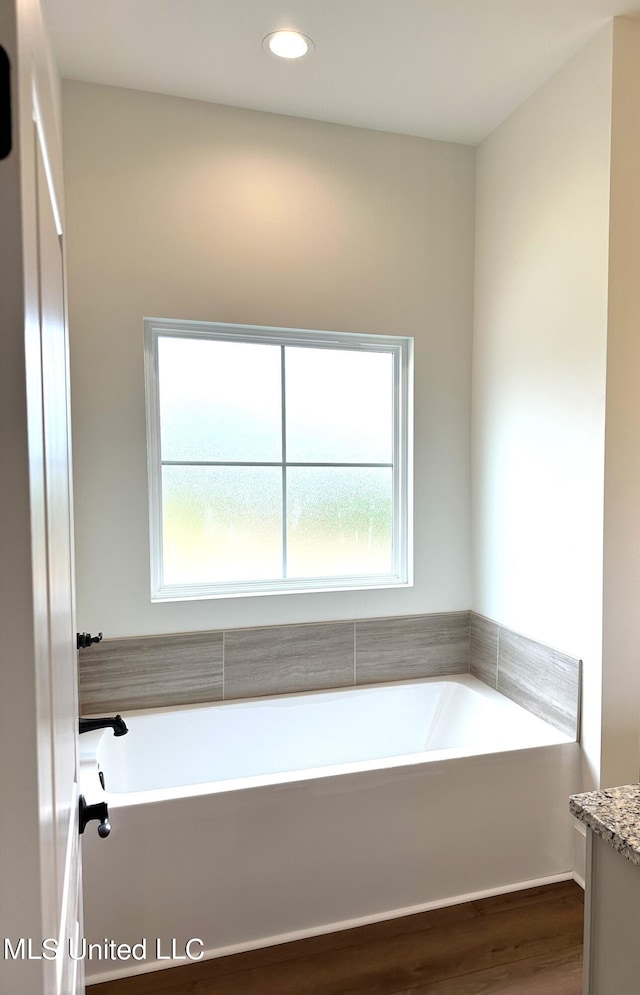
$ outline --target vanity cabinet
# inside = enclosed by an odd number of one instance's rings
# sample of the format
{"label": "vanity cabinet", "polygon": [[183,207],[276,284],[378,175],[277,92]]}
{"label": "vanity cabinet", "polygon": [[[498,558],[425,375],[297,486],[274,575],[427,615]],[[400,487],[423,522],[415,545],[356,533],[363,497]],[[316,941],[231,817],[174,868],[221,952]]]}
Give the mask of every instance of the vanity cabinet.
{"label": "vanity cabinet", "polygon": [[587,846],[585,914],[584,976],[583,995],[638,995],[640,991],[640,784],[626,786],[573,796],[570,801],[571,813],[587,826]]}

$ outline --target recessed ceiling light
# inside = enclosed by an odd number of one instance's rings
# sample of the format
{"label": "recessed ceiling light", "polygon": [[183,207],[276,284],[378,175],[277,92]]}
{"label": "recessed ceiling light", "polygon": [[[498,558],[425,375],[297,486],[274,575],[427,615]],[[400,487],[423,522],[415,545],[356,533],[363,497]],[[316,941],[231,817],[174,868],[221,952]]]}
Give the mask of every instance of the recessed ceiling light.
{"label": "recessed ceiling light", "polygon": [[311,39],[299,32],[291,30],[279,30],[266,36],[263,41],[263,49],[283,59],[298,59],[314,51],[314,45]]}

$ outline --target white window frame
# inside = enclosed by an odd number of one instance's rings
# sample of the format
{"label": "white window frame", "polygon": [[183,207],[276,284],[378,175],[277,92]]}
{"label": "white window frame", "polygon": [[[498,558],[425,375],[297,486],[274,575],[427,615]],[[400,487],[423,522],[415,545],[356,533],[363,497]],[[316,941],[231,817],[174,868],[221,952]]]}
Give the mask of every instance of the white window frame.
{"label": "white window frame", "polygon": [[[413,361],[413,339],[409,337],[321,331],[168,319],[144,318],[144,336],[150,539],[151,601],[180,601],[256,595],[406,587],[412,586],[412,485]],[[159,392],[158,340],[167,337],[216,339],[308,347],[386,352],[393,356],[393,413],[394,425],[392,451],[393,477],[392,572],[388,574],[304,579],[299,578],[236,582],[181,585],[163,584],[163,527],[161,439]]]}

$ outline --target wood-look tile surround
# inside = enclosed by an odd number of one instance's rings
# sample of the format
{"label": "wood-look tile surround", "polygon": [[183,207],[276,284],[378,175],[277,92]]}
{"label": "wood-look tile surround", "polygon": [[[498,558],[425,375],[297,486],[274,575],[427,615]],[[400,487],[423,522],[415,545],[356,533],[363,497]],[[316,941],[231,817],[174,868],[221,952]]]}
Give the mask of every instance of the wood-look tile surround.
{"label": "wood-look tile surround", "polygon": [[470,670],[472,674],[542,719],[569,735],[578,738],[580,714],[581,661],[543,644],[515,632],[472,612],[470,623]]}
{"label": "wood-look tile surround", "polygon": [[342,687],[354,685],[354,622],[339,622],[268,627],[227,631],[224,635],[224,697],[233,699],[265,695]]}
{"label": "wood-look tile surround", "polygon": [[223,695],[223,633],[214,631],[114,639],[108,639],[79,652],[79,690],[81,713],[86,714],[144,708],[191,704],[199,702],[220,700]]}
{"label": "wood-look tile surround", "polygon": [[106,639],[79,654],[80,697],[82,713],[194,703],[286,693],[467,672],[469,668],[469,612],[290,625],[132,638]]}
{"label": "wood-look tile surround", "polygon": [[356,639],[356,683],[360,684],[464,673],[469,672],[469,612],[424,615],[420,616],[362,620],[355,623]]}
{"label": "wood-look tile surround", "polygon": [[469,672],[563,731],[578,735],[580,662],[503,627],[471,611],[434,614],[111,639],[79,652],[80,709],[83,714],[200,703],[463,673]]}

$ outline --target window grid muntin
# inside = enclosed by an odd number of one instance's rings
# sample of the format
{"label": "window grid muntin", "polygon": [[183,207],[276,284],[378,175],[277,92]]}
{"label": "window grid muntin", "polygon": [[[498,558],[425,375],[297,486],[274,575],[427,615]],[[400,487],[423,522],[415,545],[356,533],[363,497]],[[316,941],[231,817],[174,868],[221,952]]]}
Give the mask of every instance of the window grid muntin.
{"label": "window grid muntin", "polygon": [[287,465],[286,461],[287,451],[287,435],[286,428],[287,424],[286,407],[286,359],[285,346],[280,344],[281,364],[281,447],[282,469],[282,497],[281,501],[282,507],[281,515],[282,529],[282,580],[287,580],[287,552],[288,530],[287,519],[288,515],[287,500]]}

